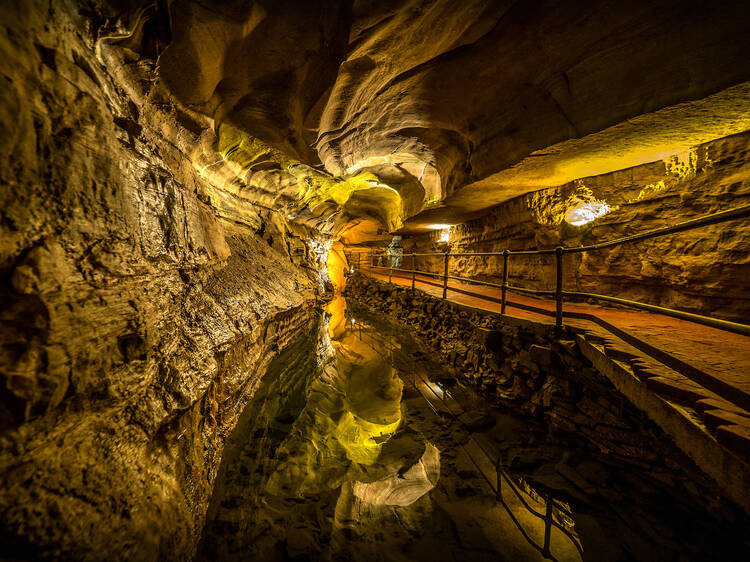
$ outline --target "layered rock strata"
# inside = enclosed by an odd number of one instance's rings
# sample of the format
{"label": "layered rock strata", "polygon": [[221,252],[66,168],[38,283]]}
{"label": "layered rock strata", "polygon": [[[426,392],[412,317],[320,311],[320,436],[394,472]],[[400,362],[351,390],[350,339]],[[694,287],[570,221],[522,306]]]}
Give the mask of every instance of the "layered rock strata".
{"label": "layered rock strata", "polygon": [[254,392],[272,356],[308,326],[320,289],[327,241],[305,226],[289,224],[284,215],[218,191],[202,174],[194,153],[211,134],[209,121],[197,121],[154,81],[153,51],[160,44],[142,43],[145,55],[102,38],[96,14],[61,3],[4,6],[0,39],[0,72],[3,82],[0,121],[5,132],[0,145],[0,524],[3,555],[23,558],[164,560],[189,558],[195,549],[225,440]]}
{"label": "layered rock strata", "polygon": [[[692,0],[672,0],[571,4],[433,0],[404,0],[396,2],[235,2],[219,5],[183,0],[149,11],[109,7],[112,16],[127,14],[124,34],[131,49],[158,35],[159,21],[166,29],[159,60],[161,78],[182,103],[214,121],[227,149],[240,146],[232,131],[241,131],[245,141],[238,154],[227,150],[221,155],[235,165],[237,192],[247,192],[246,183],[272,201],[286,198],[301,165],[345,180],[373,173],[383,185],[338,200],[351,222],[369,222],[368,229],[351,238],[376,237],[378,213],[386,224],[426,211],[446,222],[440,203],[459,216],[534,190],[539,177],[569,182],[572,169],[595,169],[598,174],[642,163],[648,155],[662,154],[747,129],[748,38],[742,23],[745,10],[741,2],[704,3]],[[520,162],[532,163],[521,171],[514,168]],[[532,162],[545,161],[541,171]]]}
{"label": "layered rock strata", "polygon": [[[405,252],[500,252],[504,250],[537,249],[594,244],[678,223],[686,220],[750,203],[750,132],[703,144],[677,156],[608,174],[585,178],[518,197],[498,206],[485,216],[453,227],[449,244],[440,243],[435,233],[409,237],[404,242]],[[744,274],[750,253],[750,235],[743,219],[667,236],[565,257],[564,290],[598,293],[744,322],[750,312],[750,299],[747,294]],[[508,284],[536,289],[555,289],[555,256],[518,256],[511,259]],[[502,256],[491,257],[457,257],[450,260],[451,274],[502,283]],[[592,201],[605,202],[610,212],[579,227],[566,222],[567,214]],[[442,257],[417,257],[417,268],[442,273]],[[406,256],[405,267],[411,267],[411,258]]]}

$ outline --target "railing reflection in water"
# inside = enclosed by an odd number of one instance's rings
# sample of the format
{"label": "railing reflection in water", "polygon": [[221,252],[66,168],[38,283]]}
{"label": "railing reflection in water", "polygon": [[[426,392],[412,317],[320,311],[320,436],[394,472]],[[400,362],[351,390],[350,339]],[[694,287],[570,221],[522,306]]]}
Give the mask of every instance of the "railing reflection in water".
{"label": "railing reflection in water", "polygon": [[[477,459],[464,445],[460,445],[468,458],[496,495],[496,499],[507,513],[526,541],[546,558],[552,560],[557,560],[552,551],[552,530],[556,527],[573,545],[583,559],[583,550],[581,542],[575,530],[574,516],[570,507],[547,494],[538,493],[524,478],[509,474],[502,466],[499,455],[493,455],[488,446],[482,446],[481,442],[473,437],[470,439],[493,466],[496,474],[496,483],[482,470]],[[454,422],[460,424],[459,413],[454,409],[463,410],[447,390],[443,390],[438,384],[429,380],[423,375],[415,372],[411,378],[411,383],[415,390],[420,394],[436,416],[442,417],[446,412],[453,418]],[[533,516],[544,521],[544,534],[543,545],[539,545],[533,540],[503,496],[503,491],[506,487],[512,492],[526,511]],[[385,344],[389,359],[393,365],[395,345],[392,335],[379,340],[381,344]],[[544,514],[533,508],[529,503],[535,503],[544,507]],[[425,388],[443,407],[437,407],[424,390]],[[448,404],[452,401],[456,404],[453,408]],[[361,331],[363,322],[357,322]]]}

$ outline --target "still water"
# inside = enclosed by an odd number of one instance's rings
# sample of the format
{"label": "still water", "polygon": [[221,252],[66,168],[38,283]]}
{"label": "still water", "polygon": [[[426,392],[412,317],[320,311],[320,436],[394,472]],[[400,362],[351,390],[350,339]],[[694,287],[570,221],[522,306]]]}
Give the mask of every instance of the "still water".
{"label": "still water", "polygon": [[[348,310],[343,296],[330,301],[319,325],[276,358],[227,446],[209,511],[198,558],[208,560],[381,560],[385,561],[442,560],[664,560],[725,559],[721,551],[711,550],[723,534],[735,536],[731,530],[693,524],[694,514],[664,508],[664,497],[639,484],[639,476],[613,474],[613,469],[584,459],[589,475],[570,474],[567,462],[579,453],[548,441],[530,421],[493,409],[469,389],[455,383],[428,350],[400,327],[360,310]],[[586,484],[603,476],[614,488],[604,504],[600,492],[590,488],[591,499],[586,496]],[[646,498],[634,503],[617,490],[617,481],[624,490],[645,490]],[[747,547],[733,539],[725,546],[735,552]],[[520,460],[512,471],[502,459]],[[612,508],[617,501],[634,508]]]}

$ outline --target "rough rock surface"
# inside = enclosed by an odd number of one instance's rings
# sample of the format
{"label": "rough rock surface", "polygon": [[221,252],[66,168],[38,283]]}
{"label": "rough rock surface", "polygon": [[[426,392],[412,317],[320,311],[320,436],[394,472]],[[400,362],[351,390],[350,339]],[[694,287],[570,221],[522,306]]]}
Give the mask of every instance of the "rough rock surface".
{"label": "rough rock surface", "polygon": [[[183,559],[193,555],[225,440],[275,354],[308,327],[324,280],[323,259],[333,234],[353,240],[380,235],[423,209],[431,209],[468,183],[491,177],[540,149],[600,132],[633,118],[684,103],[698,102],[697,126],[713,129],[717,105],[701,102],[712,94],[739,93],[750,78],[742,3],[658,2],[578,4],[426,0],[395,2],[242,2],[105,0],[45,2],[3,2],[0,35],[0,265],[0,541],[14,556],[88,559]],[[726,94],[721,117],[736,114],[748,98]],[[454,350],[464,364],[480,359]],[[477,194],[485,206],[497,201]]]}
{"label": "rough rock surface", "polygon": [[[159,60],[162,79],[183,103],[216,120],[220,137],[224,127],[236,127],[270,148],[255,152],[254,165],[277,169],[276,176],[285,176],[285,164],[273,151],[345,179],[367,171],[398,191],[403,202],[402,218],[433,207],[467,184],[490,178],[489,183],[463,194],[468,201],[454,203],[457,210],[484,208],[539,186],[491,179],[534,153],[565,141],[573,142],[625,122],[625,129],[579,151],[565,150],[547,166],[552,168],[572,158],[579,167],[592,166],[591,153],[604,148],[611,160],[593,165],[600,173],[644,162],[643,158],[689,142],[697,143],[747,129],[747,88],[682,114],[658,117],[656,111],[700,100],[750,81],[743,2],[653,1],[580,3],[424,0],[333,2],[233,2],[222,6],[183,0],[170,5],[171,39]],[[346,211],[361,218],[387,203],[389,190],[369,191],[353,198]],[[240,177],[247,176],[249,161],[244,161]]]}
{"label": "rough rock surface", "polygon": [[92,42],[92,20],[60,3],[4,5],[0,41],[0,72],[3,82],[0,120],[4,133],[0,146],[0,538],[4,555],[26,558],[163,560],[189,558],[196,546],[224,442],[276,351],[307,327],[319,292],[324,241],[303,241],[304,227],[287,226],[283,216],[244,203],[240,220],[210,197],[216,189],[202,178],[190,155],[203,131],[149,79],[150,62],[123,50],[119,66],[101,54],[105,45]]}
{"label": "rough rock surface", "polygon": [[[438,243],[436,234],[417,235],[405,241],[405,252],[501,252],[506,249],[542,249],[593,244],[675,224],[682,221],[750,203],[750,134],[744,133],[707,143],[674,157],[604,175],[590,177],[518,197],[498,206],[485,216],[453,227],[449,245]],[[746,271],[750,262],[750,236],[743,219],[608,249],[565,256],[565,290],[605,294],[744,322],[750,312],[750,299],[746,287]],[[539,289],[555,289],[554,256],[520,256],[511,258],[509,285]],[[451,259],[451,274],[502,283],[502,255],[493,258],[461,257]],[[566,211],[581,201],[581,196],[604,201],[611,206],[609,213],[583,226],[574,226],[565,222]],[[416,267],[442,273],[442,258],[419,258]],[[408,255],[405,259],[406,268],[412,266]]]}

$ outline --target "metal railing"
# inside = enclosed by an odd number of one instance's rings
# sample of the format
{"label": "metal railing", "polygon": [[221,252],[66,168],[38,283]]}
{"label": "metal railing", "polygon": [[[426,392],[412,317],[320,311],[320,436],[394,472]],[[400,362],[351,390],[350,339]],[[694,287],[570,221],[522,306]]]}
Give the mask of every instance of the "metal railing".
{"label": "metal railing", "polygon": [[[456,287],[449,286],[448,281],[452,280],[501,289],[500,314],[506,314],[507,291],[553,297],[555,301],[555,326],[559,336],[563,325],[564,310],[563,304],[564,298],[592,299],[661,314],[745,335],[750,335],[750,325],[730,321],[602,294],[564,290],[563,281],[564,255],[581,253],[618,246],[624,244],[673,234],[750,216],[750,204],[740,207],[703,216],[670,226],[591,245],[574,247],[559,246],[553,249],[531,250],[505,250],[501,252],[418,253],[394,254],[385,251],[375,252],[370,249],[354,252],[356,259],[350,259],[350,264],[356,263],[356,269],[362,269],[362,253],[367,253],[370,262],[384,255],[390,262],[390,266],[379,266],[372,262],[369,267],[387,269],[390,283],[395,272],[410,274],[411,285],[414,290],[417,275],[443,280],[441,285],[420,280],[427,284],[442,288],[442,299],[446,298],[449,290],[466,294],[497,303],[495,298]],[[511,257],[524,255],[555,255],[556,282],[554,290],[539,290],[509,285],[508,280]],[[475,279],[449,275],[449,262],[451,258],[466,257],[486,257],[503,256],[502,284]],[[443,274],[416,269],[415,261],[418,256],[443,257]],[[403,258],[411,256],[411,269],[392,266],[396,256]]]}

